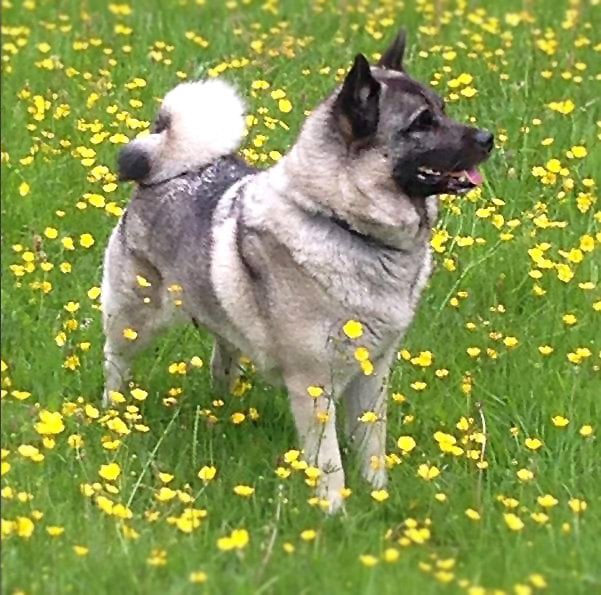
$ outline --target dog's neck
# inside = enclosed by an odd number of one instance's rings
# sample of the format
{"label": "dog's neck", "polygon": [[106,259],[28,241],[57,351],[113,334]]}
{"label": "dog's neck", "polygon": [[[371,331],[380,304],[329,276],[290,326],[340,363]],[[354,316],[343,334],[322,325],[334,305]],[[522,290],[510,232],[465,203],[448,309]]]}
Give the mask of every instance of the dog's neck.
{"label": "dog's neck", "polygon": [[326,217],[347,227],[358,235],[368,238],[384,246],[399,249],[414,247],[418,236],[426,240],[436,217],[435,199],[414,201],[399,190],[389,173],[389,165],[380,154],[367,148],[351,156],[337,138],[325,138],[330,125],[328,100],[307,119],[297,141],[290,151],[272,170],[271,179],[282,197],[293,202],[302,210]]}

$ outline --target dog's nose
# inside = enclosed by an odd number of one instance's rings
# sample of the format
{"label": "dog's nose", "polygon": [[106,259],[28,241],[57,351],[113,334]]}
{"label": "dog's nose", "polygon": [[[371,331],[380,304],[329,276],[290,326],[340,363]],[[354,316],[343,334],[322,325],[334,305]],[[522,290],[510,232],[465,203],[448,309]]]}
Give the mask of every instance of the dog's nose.
{"label": "dog's nose", "polygon": [[482,148],[488,152],[492,151],[494,140],[494,136],[491,132],[487,130],[482,129],[477,131],[475,135],[475,140]]}

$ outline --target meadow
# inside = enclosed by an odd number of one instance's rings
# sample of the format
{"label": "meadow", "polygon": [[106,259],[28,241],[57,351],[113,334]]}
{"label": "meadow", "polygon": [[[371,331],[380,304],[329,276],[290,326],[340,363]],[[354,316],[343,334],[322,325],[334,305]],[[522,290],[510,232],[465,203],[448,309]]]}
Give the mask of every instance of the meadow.
{"label": "meadow", "polygon": [[[7,594],[122,593],[367,593],[568,594],[601,592],[601,377],[601,214],[598,198],[601,163],[601,8],[599,1],[369,0],[186,0],[133,2],[2,0],[2,250],[1,475],[2,592]],[[285,154],[308,111],[338,83],[357,51],[376,59],[402,24],[409,31],[407,70],[445,96],[450,115],[493,130],[497,148],[483,169],[486,184],[464,197],[441,197],[441,216],[431,239],[437,265],[415,322],[400,348],[390,388],[387,490],[374,491],[359,478],[350,453],[346,457],[349,493],[344,514],[327,518],[314,495],[315,472],[302,459],[284,391],[270,387],[249,366],[231,395],[214,392],[209,377],[210,336],[191,328],[172,330],[138,360],[132,385],[102,410],[102,337],[99,306],[102,255],[109,234],[126,205],[133,187],[116,179],[116,155],[125,142],[150,128],[160,98],[179,80],[221,75],[236,83],[248,102],[248,134],[241,154],[265,168]],[[374,423],[374,416],[365,411],[362,423]]]}

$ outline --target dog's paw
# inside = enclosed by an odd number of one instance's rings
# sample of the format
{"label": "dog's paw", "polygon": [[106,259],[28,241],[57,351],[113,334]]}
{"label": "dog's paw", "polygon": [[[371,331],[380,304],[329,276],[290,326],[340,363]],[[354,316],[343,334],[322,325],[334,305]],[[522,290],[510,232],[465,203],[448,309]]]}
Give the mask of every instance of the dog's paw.
{"label": "dog's paw", "polygon": [[322,509],[328,514],[336,514],[344,509],[344,501],[343,492],[345,488],[344,483],[344,475],[341,471],[325,475],[318,485],[317,490],[317,495],[320,500]]}
{"label": "dog's paw", "polygon": [[388,482],[388,475],[385,467],[382,467],[375,469],[370,465],[363,469],[362,476],[376,489],[380,489],[385,488]]}

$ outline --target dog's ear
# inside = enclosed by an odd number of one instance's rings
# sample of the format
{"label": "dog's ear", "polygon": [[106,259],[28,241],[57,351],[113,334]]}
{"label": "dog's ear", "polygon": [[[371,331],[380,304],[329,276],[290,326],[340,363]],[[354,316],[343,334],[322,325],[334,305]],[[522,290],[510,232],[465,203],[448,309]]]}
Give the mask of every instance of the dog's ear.
{"label": "dog's ear", "polygon": [[381,86],[372,75],[369,64],[364,55],[358,54],[355,58],[353,65],[346,77],[334,105],[334,110],[343,133],[349,140],[364,139],[374,134],[377,129],[379,114],[379,99]]}
{"label": "dog's ear", "polygon": [[403,64],[403,60],[406,44],[406,32],[404,29],[400,29],[394,40],[384,53],[378,63],[379,67],[391,70],[404,71]]}

